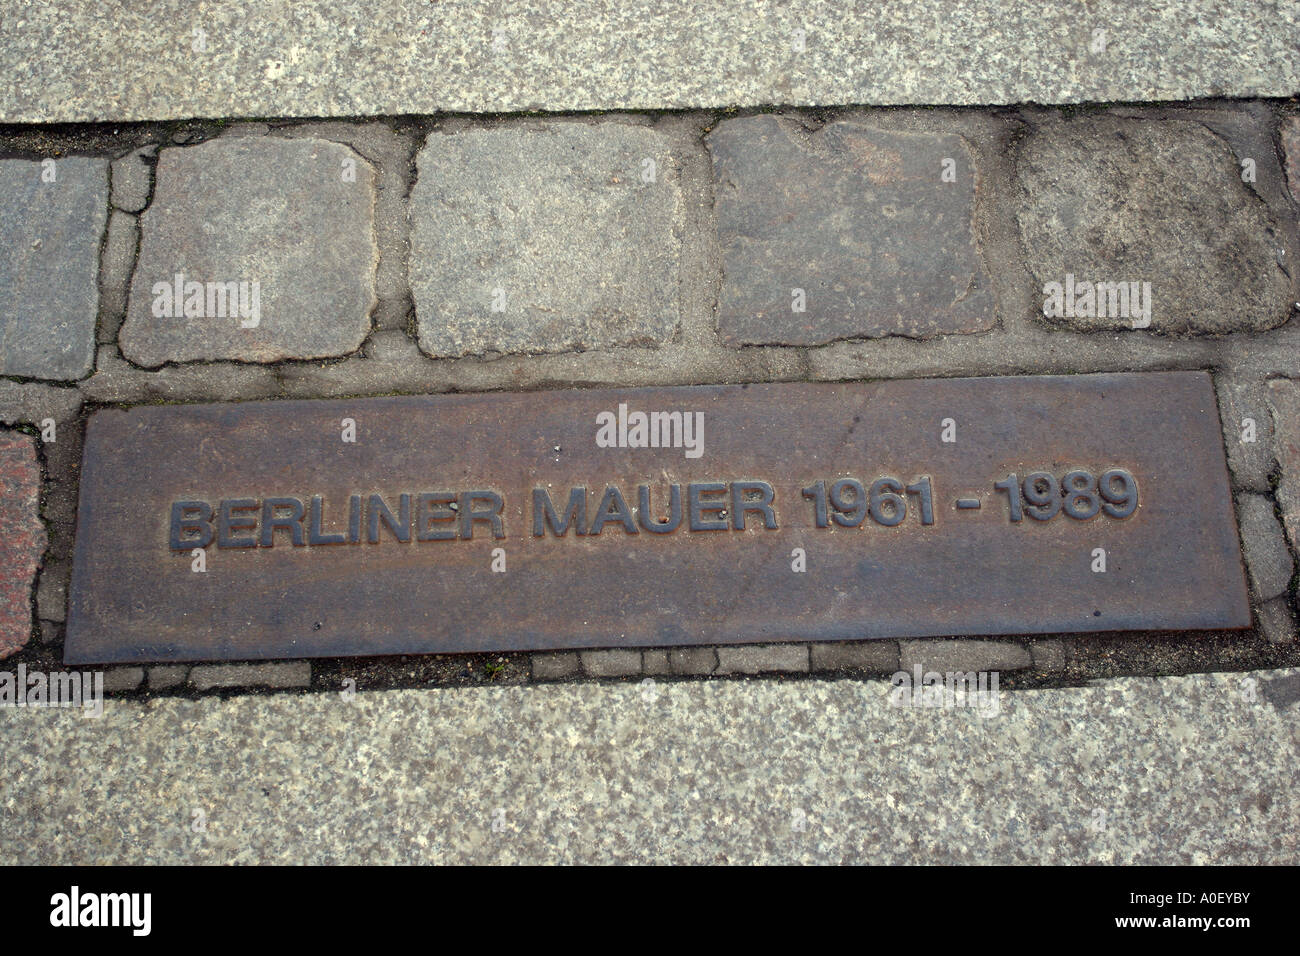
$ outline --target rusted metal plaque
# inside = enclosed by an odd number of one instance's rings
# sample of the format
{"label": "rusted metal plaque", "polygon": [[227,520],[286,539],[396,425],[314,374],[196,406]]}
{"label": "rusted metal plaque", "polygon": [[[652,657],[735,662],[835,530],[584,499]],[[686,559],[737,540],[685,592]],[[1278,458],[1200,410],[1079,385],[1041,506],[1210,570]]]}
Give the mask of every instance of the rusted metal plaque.
{"label": "rusted metal plaque", "polygon": [[1149,629],[1241,628],[1251,623],[1214,392],[1205,372],[572,391],[106,409],[91,417],[86,438],[66,655],[68,663],[229,659]]}

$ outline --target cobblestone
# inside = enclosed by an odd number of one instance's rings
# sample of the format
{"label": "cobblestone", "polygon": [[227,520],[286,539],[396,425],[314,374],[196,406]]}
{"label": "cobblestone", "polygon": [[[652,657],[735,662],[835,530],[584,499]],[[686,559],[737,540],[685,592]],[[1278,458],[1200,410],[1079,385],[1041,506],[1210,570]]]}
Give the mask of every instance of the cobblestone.
{"label": "cobblestone", "polygon": [[[1089,331],[1143,328],[1174,334],[1256,331],[1276,327],[1287,320],[1296,295],[1280,260],[1283,243],[1270,212],[1241,180],[1239,162],[1226,142],[1200,124],[1181,120],[1139,119],[1106,115],[1048,121],[1022,143],[1017,158],[1019,225],[1028,265],[1040,289],[1038,318],[1055,325]],[[1125,303],[1119,293],[1138,282],[1138,294]],[[1096,282],[1114,285],[1103,295],[1090,295]]]}
{"label": "cobblestone", "polygon": [[1300,555],[1300,380],[1277,379],[1269,382],[1269,400],[1274,412],[1274,446],[1281,470],[1280,483],[1277,489],[1277,499],[1281,509],[1283,523],[1293,551]]}
{"label": "cobblestone", "polygon": [[411,276],[421,348],[432,356],[578,351],[624,345],[656,345],[674,337],[679,323],[680,189],[668,139],[654,130],[621,122],[547,123],[431,134],[418,154],[419,177],[411,195]]}
{"label": "cobblestone", "polygon": [[531,657],[531,671],[533,678],[541,680],[550,680],[561,679],[580,675],[582,671],[582,663],[578,653],[533,653]]}
{"label": "cobblestone", "polygon": [[718,664],[716,674],[753,674],[786,672],[793,673],[807,672],[810,666],[809,649],[807,644],[782,644],[778,645],[756,645],[722,646],[717,648]]}
{"label": "cobblestone", "polygon": [[1288,549],[1284,533],[1276,518],[1273,500],[1267,496],[1242,493],[1237,500],[1239,528],[1252,590],[1257,599],[1265,601],[1284,593],[1289,586],[1294,570],[1294,562]]}
{"label": "cobblestone", "polygon": [[946,332],[971,332],[989,329],[994,323],[991,283],[979,255],[973,221],[977,175],[970,150],[959,135],[885,131],[857,121],[837,121],[811,132],[792,118],[758,115],[722,122],[707,138],[714,162],[718,230],[724,258],[724,279],[717,325],[725,342],[735,345],[768,344],[815,345],[845,338],[897,335],[924,337]]}
{"label": "cobblestone", "polygon": [[[370,328],[369,314],[375,303],[374,174],[369,162],[345,146],[329,141],[241,136],[160,151],[153,202],[141,217],[141,246],[120,341],[125,357],[151,369],[169,362],[233,360],[259,362],[339,356],[358,349]],[[237,309],[230,291],[239,292]]]}
{"label": "cobblestone", "polygon": [[0,374],[59,380],[79,379],[90,371],[94,348],[100,242],[107,217],[108,161],[84,156],[39,161],[0,160]]}
{"label": "cobblestone", "polygon": [[919,665],[925,672],[933,671],[944,673],[952,671],[1012,671],[1032,667],[1033,661],[1030,652],[1025,646],[1014,642],[961,639],[929,640],[901,640],[900,670],[911,672]]}
{"label": "cobblestone", "polygon": [[618,677],[639,674],[641,670],[641,654],[639,650],[612,649],[580,652],[582,666],[588,675],[596,677]]}
{"label": "cobblestone", "polygon": [[835,670],[858,670],[871,672],[892,673],[898,669],[900,652],[897,641],[875,640],[858,642],[815,643],[810,645],[811,667],[812,671]]}
{"label": "cobblestone", "polygon": [[198,665],[190,669],[189,682],[196,690],[203,691],[222,688],[249,687],[292,688],[309,686],[311,679],[311,664],[306,661],[291,661],[248,664]]}

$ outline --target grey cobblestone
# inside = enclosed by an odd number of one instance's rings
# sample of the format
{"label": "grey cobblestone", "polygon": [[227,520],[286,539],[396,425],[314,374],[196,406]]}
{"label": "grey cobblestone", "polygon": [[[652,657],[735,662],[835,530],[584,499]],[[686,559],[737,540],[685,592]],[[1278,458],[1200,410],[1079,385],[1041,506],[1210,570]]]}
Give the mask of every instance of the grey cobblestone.
{"label": "grey cobblestone", "polygon": [[1277,499],[1281,509],[1283,523],[1293,551],[1300,555],[1300,380],[1276,379],[1269,382],[1269,402],[1273,409],[1274,425],[1274,447],[1281,469],[1280,482],[1277,488]]}
{"label": "grey cobblestone", "polygon": [[101,403],[139,403],[157,401],[221,402],[275,397],[279,391],[279,381],[276,371],[270,367],[222,363],[165,367],[155,372],[145,372],[122,360],[113,346],[103,346],[99,350],[95,374],[81,387],[86,400]]}
{"label": "grey cobblestone", "polygon": [[781,644],[777,645],[757,645],[721,646],[717,648],[718,661],[717,674],[754,674],[787,672],[800,673],[809,671],[809,649],[807,644]]}
{"label": "grey cobblestone", "polygon": [[612,649],[580,652],[582,665],[587,674],[594,677],[618,677],[639,674],[641,670],[641,652],[636,650]]}
{"label": "grey cobblestone", "polygon": [[647,649],[642,651],[642,672],[647,675],[657,676],[671,674],[672,670],[669,658],[669,651],[661,649]]}
{"label": "grey cobblestone", "polygon": [[329,140],[345,144],[372,164],[375,169],[374,231],[380,257],[375,274],[375,293],[378,299],[373,316],[377,328],[402,328],[410,305],[407,264],[410,251],[410,228],[407,210],[409,169],[413,163],[416,145],[414,137],[398,133],[383,123],[309,123],[288,129],[285,134],[297,138]]}
{"label": "grey cobblestone", "polygon": [[311,680],[311,665],[306,661],[246,664],[196,665],[189,671],[189,682],[196,690],[203,691],[221,688],[263,687],[280,688],[308,687]]}
{"label": "grey cobblestone", "polygon": [[1294,642],[1297,636],[1297,624],[1295,612],[1287,597],[1278,597],[1257,608],[1257,617],[1260,630],[1269,642],[1275,644],[1288,644]]}
{"label": "grey cobblestone", "polygon": [[422,350],[434,356],[587,350],[624,345],[654,346],[672,339],[679,325],[679,283],[682,212],[676,169],[668,138],[649,128],[616,121],[593,124],[568,122],[432,133],[418,154],[419,177],[411,195],[411,282]]}
{"label": "grey cobblestone", "polygon": [[144,669],[140,667],[117,667],[104,670],[104,691],[109,692],[121,692],[137,690],[144,680]]}
{"label": "grey cobblestone", "polygon": [[1273,424],[1264,383],[1235,381],[1219,375],[1216,382],[1224,431],[1226,453],[1234,488],[1256,492],[1267,492],[1271,490],[1268,475],[1274,463],[1272,435]]}
{"label": "grey cobblestone", "polygon": [[62,623],[66,618],[67,598],[71,572],[71,566],[65,563],[47,561],[40,571],[37,587],[37,614],[41,618]]}
{"label": "grey cobblestone", "polygon": [[75,419],[80,412],[82,404],[82,393],[75,388],[57,387],[41,383],[0,380],[0,422],[7,424],[28,424],[37,425],[47,418],[52,418],[56,423],[56,441],[58,432],[57,426]]}
{"label": "grey cobblestone", "polygon": [[[723,121],[707,138],[715,163],[718,228],[724,256],[724,280],[719,311],[719,331],[728,344],[816,345],[843,338],[895,335],[922,337],[943,333],[988,330],[995,322],[991,282],[978,253],[974,224],[976,172],[972,153],[959,135],[888,131],[859,121],[840,120],[811,132],[794,118],[760,115]],[[950,161],[952,180],[942,179]]]}
{"label": "grey cobblestone", "polygon": [[[231,359],[258,362],[338,356],[357,350],[370,328],[370,312],[375,304],[374,174],[370,163],[349,148],[329,141],[243,136],[160,150],[153,203],[141,216],[141,246],[120,341],[125,357],[151,369],[168,362]],[[206,297],[190,299],[192,285],[182,285],[183,315],[155,315],[160,301],[164,312],[175,312],[175,298],[157,290],[174,285],[177,274],[187,283],[246,283],[249,316],[208,314]],[[259,294],[256,310],[251,296],[256,281]],[[223,311],[214,297],[211,312]]]}
{"label": "grey cobblestone", "polygon": [[924,672],[934,671],[945,673],[952,671],[1013,671],[1031,667],[1034,663],[1030,651],[1022,644],[1006,641],[991,641],[972,639],[924,639],[900,641],[901,653],[900,669],[911,672],[919,665]]}
{"label": "grey cobblestone", "polygon": [[1264,495],[1240,494],[1237,498],[1237,510],[1241,539],[1252,589],[1257,599],[1268,600],[1281,594],[1288,588],[1294,572],[1294,562],[1288,549],[1283,529],[1276,519],[1273,499]]}
{"label": "grey cobblestone", "polygon": [[[0,374],[59,380],[79,379],[90,371],[94,348],[100,242],[108,213],[108,161],[96,158],[68,157],[42,162],[14,159],[0,160]],[[48,173],[55,181],[42,181]]]}
{"label": "grey cobblestone", "polygon": [[899,642],[884,640],[854,642],[815,643],[810,645],[811,670],[816,671],[849,669],[885,673],[893,673],[898,669],[900,657]]}
{"label": "grey cobblestone", "polygon": [[148,667],[148,685],[150,690],[169,690],[184,684],[188,676],[190,668],[188,665],[162,665]]}
{"label": "grey cobblestone", "polygon": [[[1252,331],[1273,328],[1285,322],[1295,300],[1294,285],[1279,262],[1284,244],[1273,216],[1241,180],[1237,158],[1224,140],[1196,122],[1101,116],[1048,120],[1023,142],[1017,158],[1019,223],[1027,261],[1039,291],[1050,282],[1144,282],[1151,283],[1149,329],[1174,334]],[[1071,316],[1069,292],[1061,291],[1067,313],[1040,320],[1086,331],[1132,329],[1135,320],[1121,316],[1088,316],[1082,298]]]}
{"label": "grey cobblestone", "polygon": [[114,342],[125,317],[131,273],[139,243],[139,224],[135,216],[115,210],[110,216],[100,260],[99,295],[97,314],[97,342],[104,344]]}
{"label": "grey cobblestone", "polygon": [[1031,642],[1029,648],[1034,669],[1045,674],[1054,674],[1065,670],[1069,661],[1069,650],[1065,641],[1061,639],[1039,639]]}
{"label": "grey cobblestone", "polygon": [[157,146],[150,145],[133,151],[113,161],[110,171],[111,191],[111,201],[117,209],[130,213],[140,213],[148,204],[152,193],[153,169],[157,156]]}
{"label": "grey cobblestone", "polygon": [[718,667],[719,661],[716,649],[709,647],[672,648],[668,653],[669,665],[672,674],[685,676],[689,675],[700,676],[712,674]]}
{"label": "grey cobblestone", "polygon": [[364,346],[364,357],[373,362],[395,366],[406,363],[419,364],[424,357],[417,345],[405,332],[394,330],[379,330],[371,335]]}
{"label": "grey cobblestone", "polygon": [[535,653],[531,655],[531,674],[534,679],[545,680],[553,680],[577,676],[582,673],[582,661],[577,653],[560,652],[562,653]]}

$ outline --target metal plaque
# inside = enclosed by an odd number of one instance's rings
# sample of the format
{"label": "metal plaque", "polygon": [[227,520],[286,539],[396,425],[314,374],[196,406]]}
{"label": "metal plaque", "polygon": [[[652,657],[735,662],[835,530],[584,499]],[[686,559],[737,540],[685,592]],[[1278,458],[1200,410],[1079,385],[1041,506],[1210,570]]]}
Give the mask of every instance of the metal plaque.
{"label": "metal plaque", "polygon": [[1249,627],[1250,617],[1212,379],[1202,371],[818,384],[770,384],[269,402],[99,410],[87,425],[65,659],[69,664],[680,645],[955,635]]}

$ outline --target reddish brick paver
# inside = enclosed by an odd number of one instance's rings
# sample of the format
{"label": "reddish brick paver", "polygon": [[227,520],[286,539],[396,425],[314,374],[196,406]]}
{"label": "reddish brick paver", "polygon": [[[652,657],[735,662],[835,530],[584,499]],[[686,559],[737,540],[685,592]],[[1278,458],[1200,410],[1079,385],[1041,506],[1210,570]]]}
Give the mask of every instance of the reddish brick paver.
{"label": "reddish brick paver", "polygon": [[45,529],[39,517],[40,475],[34,440],[23,434],[0,430],[0,658],[7,657],[24,647],[30,638],[32,621],[32,586],[46,543]]}

